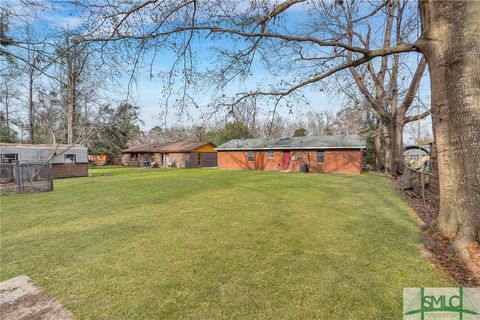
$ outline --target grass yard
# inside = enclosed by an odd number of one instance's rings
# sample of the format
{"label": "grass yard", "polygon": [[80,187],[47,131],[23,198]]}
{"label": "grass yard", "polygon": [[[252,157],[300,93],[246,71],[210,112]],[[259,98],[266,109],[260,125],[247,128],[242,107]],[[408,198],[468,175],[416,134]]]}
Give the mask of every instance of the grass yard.
{"label": "grass yard", "polygon": [[1,280],[22,274],[27,275],[81,319],[161,319],[165,318],[218,319],[286,319],[401,319],[403,287],[430,287],[455,285],[427,263],[420,253],[417,227],[408,206],[402,201],[384,177],[374,174],[363,174],[359,176],[302,174],[204,169],[160,169],[114,168],[89,170],[93,177],[55,180],[55,192],[6,196],[1,198]]}

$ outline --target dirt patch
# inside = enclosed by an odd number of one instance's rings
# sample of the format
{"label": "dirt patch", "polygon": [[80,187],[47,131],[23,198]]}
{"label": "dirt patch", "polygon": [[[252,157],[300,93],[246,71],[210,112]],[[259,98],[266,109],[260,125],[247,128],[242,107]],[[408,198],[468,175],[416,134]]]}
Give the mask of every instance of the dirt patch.
{"label": "dirt patch", "polygon": [[[50,182],[48,181],[33,181],[31,182],[29,181],[24,183],[23,187],[23,191],[24,193],[35,192],[40,192],[49,191],[50,189]],[[0,183],[0,194],[3,195],[20,193],[19,186],[16,182],[10,182],[8,183]]]}
{"label": "dirt patch", "polygon": [[47,295],[42,289],[32,283],[31,279],[27,276],[21,275],[2,282],[0,282],[0,319],[5,320],[23,319],[36,320],[44,319],[53,320],[71,320],[76,318],[60,304]]}
{"label": "dirt patch", "polygon": [[468,247],[469,260],[460,259],[452,249],[453,235],[437,232],[432,232],[426,228],[433,223],[438,215],[438,208],[427,198],[425,202],[415,191],[404,190],[399,180],[391,178],[391,181],[405,199],[415,211],[418,222],[425,231],[421,233],[421,240],[423,244],[424,253],[427,258],[434,266],[445,274],[454,279],[460,286],[467,287],[476,287],[480,286],[480,245],[476,242],[470,243]]}

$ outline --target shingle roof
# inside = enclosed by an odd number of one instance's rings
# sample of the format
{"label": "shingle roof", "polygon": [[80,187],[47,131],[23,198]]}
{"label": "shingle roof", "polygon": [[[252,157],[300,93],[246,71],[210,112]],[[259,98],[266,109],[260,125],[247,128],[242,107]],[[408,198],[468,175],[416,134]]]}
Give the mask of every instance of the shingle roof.
{"label": "shingle roof", "polygon": [[[404,151],[405,150],[404,154],[416,155],[423,154],[430,154],[431,152],[431,147],[430,143],[425,145],[420,146],[416,145],[408,145],[404,147]],[[415,150],[417,151],[412,151]]]}
{"label": "shingle roof", "polygon": [[216,150],[255,150],[278,149],[288,150],[301,149],[366,149],[366,140],[358,135],[333,135],[331,136],[311,136],[276,139],[267,139],[263,138],[251,139],[237,139],[231,140],[217,147]]}
{"label": "shingle roof", "polygon": [[57,145],[49,144],[30,144],[12,143],[8,143],[0,142],[0,147],[8,147],[13,148],[17,147],[24,148],[45,148],[49,149],[54,148],[69,148],[69,149],[73,148],[77,148],[86,149],[86,147],[80,144],[61,144]]}
{"label": "shingle roof", "polygon": [[406,150],[405,150],[403,154],[406,155],[420,155],[418,156],[424,155],[428,155],[430,154],[423,149],[415,148],[411,148]]}
{"label": "shingle roof", "polygon": [[212,143],[183,141],[173,142],[160,143],[148,144],[133,146],[129,148],[122,151],[122,153],[153,153],[186,152],[191,152],[196,149],[203,146]]}

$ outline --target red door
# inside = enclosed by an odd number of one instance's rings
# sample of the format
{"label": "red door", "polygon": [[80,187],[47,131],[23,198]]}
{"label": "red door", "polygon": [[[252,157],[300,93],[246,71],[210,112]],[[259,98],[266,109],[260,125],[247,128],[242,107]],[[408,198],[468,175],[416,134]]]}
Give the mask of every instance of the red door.
{"label": "red door", "polygon": [[290,166],[291,157],[290,155],[290,151],[284,151],[283,154],[283,170],[288,170]]}

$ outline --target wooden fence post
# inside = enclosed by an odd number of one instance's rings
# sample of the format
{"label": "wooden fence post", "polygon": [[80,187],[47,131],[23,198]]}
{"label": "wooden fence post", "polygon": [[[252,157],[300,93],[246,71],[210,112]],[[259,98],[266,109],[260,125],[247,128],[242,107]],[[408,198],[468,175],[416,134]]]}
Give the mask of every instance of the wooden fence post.
{"label": "wooden fence post", "polygon": [[23,180],[23,169],[22,165],[18,163],[18,169],[19,175],[18,173],[19,183],[19,190],[22,195],[24,193]]}
{"label": "wooden fence post", "polygon": [[13,179],[14,183],[17,183],[18,187],[18,192],[21,193],[22,193],[20,182],[20,176],[19,167],[17,162],[12,162],[13,174]]}
{"label": "wooden fence post", "polygon": [[53,170],[51,161],[48,161],[49,175],[49,191],[53,191]]}

